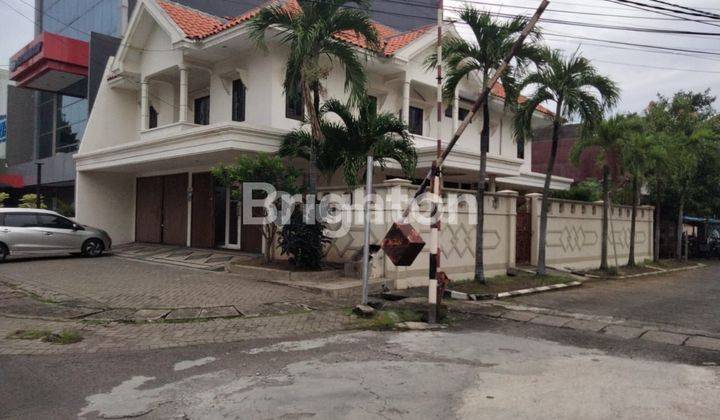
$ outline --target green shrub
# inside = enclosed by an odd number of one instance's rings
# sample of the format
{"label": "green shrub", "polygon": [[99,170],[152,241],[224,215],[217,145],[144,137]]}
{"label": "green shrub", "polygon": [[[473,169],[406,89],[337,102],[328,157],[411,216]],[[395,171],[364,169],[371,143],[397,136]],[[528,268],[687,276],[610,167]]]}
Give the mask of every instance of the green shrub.
{"label": "green shrub", "polygon": [[290,263],[300,268],[311,269],[320,269],[324,251],[324,246],[331,241],[324,233],[325,226],[322,222],[309,223],[305,223],[303,212],[299,206],[293,212],[290,223],[283,226],[279,240],[282,255],[288,255]]}
{"label": "green shrub", "polygon": [[[36,202],[37,194],[26,194],[21,197],[19,207],[22,208],[37,208]],[[43,198],[41,195],[41,204],[40,209],[47,209],[47,206],[43,203]]]}
{"label": "green shrub", "polygon": [[557,191],[553,192],[553,197],[560,199],[580,201],[591,202],[602,200],[602,187],[598,181],[592,179],[588,179],[572,185],[570,189],[562,191]]}

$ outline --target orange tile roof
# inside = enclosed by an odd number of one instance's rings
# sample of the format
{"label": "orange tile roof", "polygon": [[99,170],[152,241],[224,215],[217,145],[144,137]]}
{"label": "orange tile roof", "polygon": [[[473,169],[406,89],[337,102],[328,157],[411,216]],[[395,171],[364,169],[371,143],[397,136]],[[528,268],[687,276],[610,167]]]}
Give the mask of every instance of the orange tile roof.
{"label": "orange tile roof", "polygon": [[[491,94],[499,98],[504,99],[506,98],[506,93],[502,85],[498,81],[491,90]],[[540,105],[535,109],[539,112],[552,116],[555,114],[543,106]],[[520,95],[517,101],[521,104],[529,100],[524,95]]]}
{"label": "orange tile roof", "polygon": [[199,11],[173,2],[162,0],[156,0],[159,5],[169,16],[185,34],[189,38],[201,38],[207,36],[206,34],[211,33],[218,28],[223,26],[224,21],[219,18],[210,15]]}
{"label": "orange tile roof", "polygon": [[[301,9],[296,0],[274,0],[259,6],[255,7],[236,17],[227,19],[222,19],[168,0],[156,0],[169,16],[185,34],[190,39],[203,39],[248,21],[258,14],[261,9],[272,4],[281,5],[283,9],[293,13],[298,13]],[[388,57],[417,38],[433,26],[428,26],[404,33],[377,22],[372,23],[378,34],[383,52]],[[351,31],[344,31],[333,35],[337,38],[362,48],[368,48],[365,38]]]}
{"label": "orange tile roof", "polygon": [[[248,21],[258,14],[261,9],[272,4],[282,5],[283,9],[293,13],[298,13],[301,9],[296,0],[272,0],[264,4],[251,9],[244,13],[234,18],[223,19],[168,0],[156,0],[159,5],[185,34],[190,39],[203,39]],[[436,26],[432,24],[402,33],[378,22],[373,23],[381,43],[382,52],[387,58]],[[338,39],[348,42],[361,48],[368,48],[367,43],[363,37],[350,31],[344,31],[333,35]],[[505,92],[501,84],[496,84],[493,88],[491,93],[500,98],[505,99]],[[554,115],[550,110],[538,105],[537,110],[542,113],[549,115]],[[518,99],[522,103],[528,99],[522,96]]]}

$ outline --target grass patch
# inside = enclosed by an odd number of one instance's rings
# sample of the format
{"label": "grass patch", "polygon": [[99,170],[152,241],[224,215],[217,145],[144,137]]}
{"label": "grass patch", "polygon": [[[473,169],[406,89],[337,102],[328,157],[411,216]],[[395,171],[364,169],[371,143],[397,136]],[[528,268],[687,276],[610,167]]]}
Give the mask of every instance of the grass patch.
{"label": "grass patch", "polygon": [[680,268],[694,266],[698,264],[690,260],[686,262],[684,261],[679,261],[676,259],[664,259],[657,262],[653,262],[650,264],[662,268],[669,269]]}
{"label": "grass patch", "polygon": [[7,338],[13,339],[32,340],[43,339],[53,333],[48,330],[41,330],[31,329],[29,330],[16,330],[15,332],[8,334]]}
{"label": "grass patch", "polygon": [[82,341],[83,339],[82,335],[78,331],[74,330],[70,330],[66,329],[58,333],[52,333],[42,338],[42,341],[54,344],[64,345],[76,343]]}
{"label": "grass patch", "polygon": [[560,283],[568,283],[576,280],[572,277],[559,275],[551,275],[537,276],[536,274],[520,272],[514,276],[503,275],[487,278],[485,283],[476,282],[471,279],[460,281],[454,281],[449,285],[448,289],[455,291],[473,294],[493,294]]}
{"label": "grass patch", "polygon": [[653,268],[646,266],[645,263],[640,263],[633,267],[625,266],[618,267],[612,266],[604,271],[598,270],[600,269],[588,271],[586,273],[594,276],[603,277],[610,277],[627,276],[650,273],[658,273],[659,271]]}
{"label": "grass patch", "polygon": [[385,331],[394,329],[398,323],[407,322],[409,321],[418,322],[422,320],[422,314],[409,310],[388,310],[384,311],[378,311],[373,318],[369,320],[366,326],[369,329],[381,331]]}

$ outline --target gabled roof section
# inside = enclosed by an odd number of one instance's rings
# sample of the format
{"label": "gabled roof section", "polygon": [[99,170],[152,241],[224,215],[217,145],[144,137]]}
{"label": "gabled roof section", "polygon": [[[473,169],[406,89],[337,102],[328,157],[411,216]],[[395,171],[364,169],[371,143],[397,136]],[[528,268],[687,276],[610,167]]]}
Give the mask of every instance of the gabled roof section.
{"label": "gabled roof section", "polygon": [[[292,13],[299,13],[301,9],[296,0],[272,0],[262,5],[255,7],[236,17],[226,19],[211,15],[169,0],[155,0],[168,16],[184,33],[187,38],[198,40],[206,38],[247,22],[258,14],[262,8],[272,5],[277,5]],[[407,45],[432,28],[432,24],[406,32],[401,32],[388,26],[372,21],[381,42],[381,53],[387,57],[391,56],[394,52]],[[350,31],[346,31],[333,35],[338,39],[352,44],[361,48],[368,48],[365,38]]]}
{"label": "gabled roof section", "polygon": [[222,27],[226,23],[222,19],[182,5],[171,1],[163,0],[157,0],[158,4],[168,15],[185,34],[187,38],[196,39],[205,37]]}

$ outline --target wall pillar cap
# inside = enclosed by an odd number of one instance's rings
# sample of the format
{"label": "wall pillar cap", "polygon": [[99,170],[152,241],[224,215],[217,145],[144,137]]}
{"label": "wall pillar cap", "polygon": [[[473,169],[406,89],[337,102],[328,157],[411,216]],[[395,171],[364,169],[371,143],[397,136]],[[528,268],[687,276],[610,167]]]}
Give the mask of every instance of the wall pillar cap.
{"label": "wall pillar cap", "polygon": [[412,185],[412,181],[407,179],[401,178],[391,178],[393,179],[389,179],[382,182],[383,185]]}
{"label": "wall pillar cap", "polygon": [[519,196],[519,192],[518,191],[510,190],[500,190],[502,191],[498,191],[494,194],[498,195],[511,196]]}
{"label": "wall pillar cap", "polygon": [[529,193],[525,195],[525,197],[532,198],[541,198],[543,194],[541,193]]}

